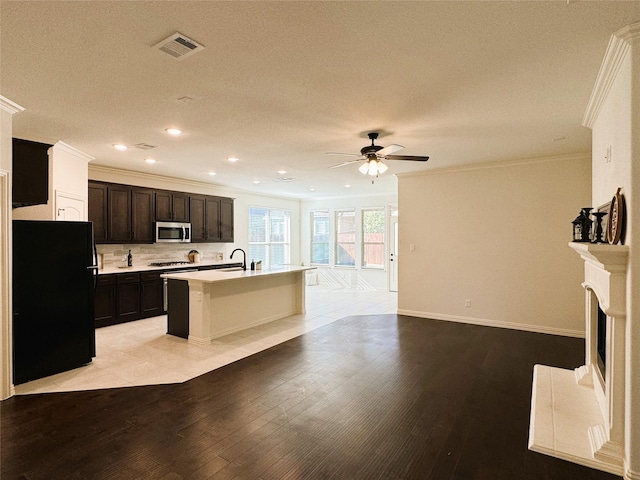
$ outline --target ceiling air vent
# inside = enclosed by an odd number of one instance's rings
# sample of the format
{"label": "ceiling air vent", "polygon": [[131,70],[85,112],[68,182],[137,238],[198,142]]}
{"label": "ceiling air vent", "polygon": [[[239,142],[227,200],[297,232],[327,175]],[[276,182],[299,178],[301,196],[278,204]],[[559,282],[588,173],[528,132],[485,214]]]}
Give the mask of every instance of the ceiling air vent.
{"label": "ceiling air vent", "polygon": [[139,143],[137,144],[132,145],[132,147],[144,150],[148,150],[153,149],[158,147],[156,146],[145,143]]}
{"label": "ceiling air vent", "polygon": [[178,60],[181,60],[205,48],[204,46],[177,32],[176,33],[155,45],[154,47]]}

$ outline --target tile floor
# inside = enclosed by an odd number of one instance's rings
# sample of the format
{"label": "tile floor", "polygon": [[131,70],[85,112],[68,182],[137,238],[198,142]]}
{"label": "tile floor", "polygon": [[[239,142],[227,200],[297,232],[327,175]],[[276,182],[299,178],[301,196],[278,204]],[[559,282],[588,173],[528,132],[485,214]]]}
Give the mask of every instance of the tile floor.
{"label": "tile floor", "polygon": [[289,317],[217,339],[209,346],[190,345],[185,339],[166,334],[166,315],[103,328],[96,330],[96,356],[90,365],[16,386],[16,394],[21,395],[31,394],[183,382],[190,379],[350,315],[397,313],[397,293],[376,290],[315,285],[307,287],[306,314]]}

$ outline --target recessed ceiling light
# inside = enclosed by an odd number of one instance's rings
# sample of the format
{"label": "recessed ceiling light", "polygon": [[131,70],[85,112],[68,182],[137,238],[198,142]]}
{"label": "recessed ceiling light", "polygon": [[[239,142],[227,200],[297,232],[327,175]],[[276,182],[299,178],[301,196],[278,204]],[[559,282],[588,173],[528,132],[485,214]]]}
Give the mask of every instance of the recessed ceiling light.
{"label": "recessed ceiling light", "polygon": [[214,171],[210,171],[209,170],[208,175],[213,176],[214,176],[218,173]]}
{"label": "recessed ceiling light", "polygon": [[312,187],[308,189],[313,192],[313,191],[317,190],[316,189]]}
{"label": "recessed ceiling light", "polygon": [[259,180],[255,180],[254,179],[253,184],[259,184],[262,182]]}
{"label": "recessed ceiling light", "polygon": [[228,157],[227,160],[232,163],[234,163],[240,160],[238,159],[240,158],[234,157]]}
{"label": "recessed ceiling light", "polygon": [[175,136],[181,135],[182,134],[182,130],[179,130],[181,129],[170,127],[172,128],[166,128],[165,131],[169,134]]}
{"label": "recessed ceiling light", "polygon": [[278,170],[277,173],[281,175],[283,175],[287,173],[287,171],[285,170]]}
{"label": "recessed ceiling light", "polygon": [[126,151],[128,147],[126,145],[120,144],[113,144],[113,148],[114,148],[119,151]]}
{"label": "recessed ceiling light", "polygon": [[149,164],[153,164],[156,163],[156,160],[152,158],[146,158],[144,161]]}
{"label": "recessed ceiling light", "polygon": [[345,188],[351,188],[351,185],[349,184],[344,185]]}

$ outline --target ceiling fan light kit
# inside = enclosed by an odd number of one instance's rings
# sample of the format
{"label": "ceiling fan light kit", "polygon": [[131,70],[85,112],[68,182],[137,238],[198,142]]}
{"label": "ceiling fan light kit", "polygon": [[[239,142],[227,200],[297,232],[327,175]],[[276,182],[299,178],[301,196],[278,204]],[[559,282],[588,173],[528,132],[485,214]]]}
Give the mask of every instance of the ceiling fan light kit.
{"label": "ceiling fan light kit", "polygon": [[382,161],[376,160],[378,159],[374,157],[368,159],[366,163],[362,164],[359,168],[360,172],[366,175],[376,176],[376,177],[380,174],[384,173],[388,168]]}
{"label": "ceiling fan light kit", "polygon": [[[368,136],[371,141],[371,145],[367,145],[360,150],[359,159],[331,166],[330,168],[336,168],[351,164],[364,159],[365,163],[360,166],[359,170],[362,174],[376,177],[385,172],[388,168],[381,160],[398,160],[421,161],[427,161],[430,157],[424,156],[390,155],[393,153],[404,148],[403,146],[394,144],[384,147],[374,144],[374,140],[378,138],[378,132],[370,132]],[[328,152],[328,154],[335,155],[358,156],[357,154],[338,153]]]}

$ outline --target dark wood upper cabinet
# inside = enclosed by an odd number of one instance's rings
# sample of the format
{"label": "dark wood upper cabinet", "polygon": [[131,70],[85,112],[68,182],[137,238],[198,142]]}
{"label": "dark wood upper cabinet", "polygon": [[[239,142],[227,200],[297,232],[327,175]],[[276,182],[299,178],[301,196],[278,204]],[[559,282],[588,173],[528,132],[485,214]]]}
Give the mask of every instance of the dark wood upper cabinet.
{"label": "dark wood upper cabinet", "polygon": [[173,193],[173,221],[180,222],[190,222],[189,211],[189,195],[182,193]]}
{"label": "dark wood upper cabinet", "polygon": [[109,241],[113,243],[129,243],[132,239],[131,221],[132,193],[131,187],[123,185],[118,185],[114,184],[109,186],[108,191],[108,233]]}
{"label": "dark wood upper cabinet", "polygon": [[206,236],[205,201],[206,196],[192,195],[190,197],[190,209],[191,231],[191,239],[193,243],[205,242],[207,237]]}
{"label": "dark wood upper cabinet", "polygon": [[94,222],[94,232],[96,243],[153,243],[155,239],[155,221],[190,222],[192,226],[192,243],[213,242],[234,242],[234,199],[231,198],[183,193],[95,181],[88,181],[89,221]]}
{"label": "dark wood upper cabinet", "polygon": [[226,198],[222,197],[220,200],[220,241],[230,243],[234,241],[234,200],[231,198]]}
{"label": "dark wood upper cabinet", "polygon": [[157,190],[155,193],[155,217],[156,221],[164,221],[189,222],[189,195],[184,193]]}
{"label": "dark wood upper cabinet", "polygon": [[88,219],[93,222],[94,236],[96,243],[106,243],[108,239],[108,188],[106,184],[89,181],[88,184]]}
{"label": "dark wood upper cabinet", "polygon": [[49,193],[49,162],[48,151],[53,145],[13,138],[12,143],[12,208],[32,205],[47,204]]}
{"label": "dark wood upper cabinet", "polygon": [[155,193],[152,189],[136,188],[132,188],[132,241],[136,243],[153,243],[154,239],[155,200]]}
{"label": "dark wood upper cabinet", "polygon": [[203,242],[233,242],[233,199],[223,197],[196,195],[192,195],[190,199],[190,216],[192,228],[192,240],[194,243]]}
{"label": "dark wood upper cabinet", "polygon": [[208,242],[220,242],[220,197],[207,197],[205,202],[206,206],[206,233]]}
{"label": "dark wood upper cabinet", "polygon": [[173,221],[172,206],[172,196],[171,192],[161,191],[155,191],[155,213],[156,221]]}

